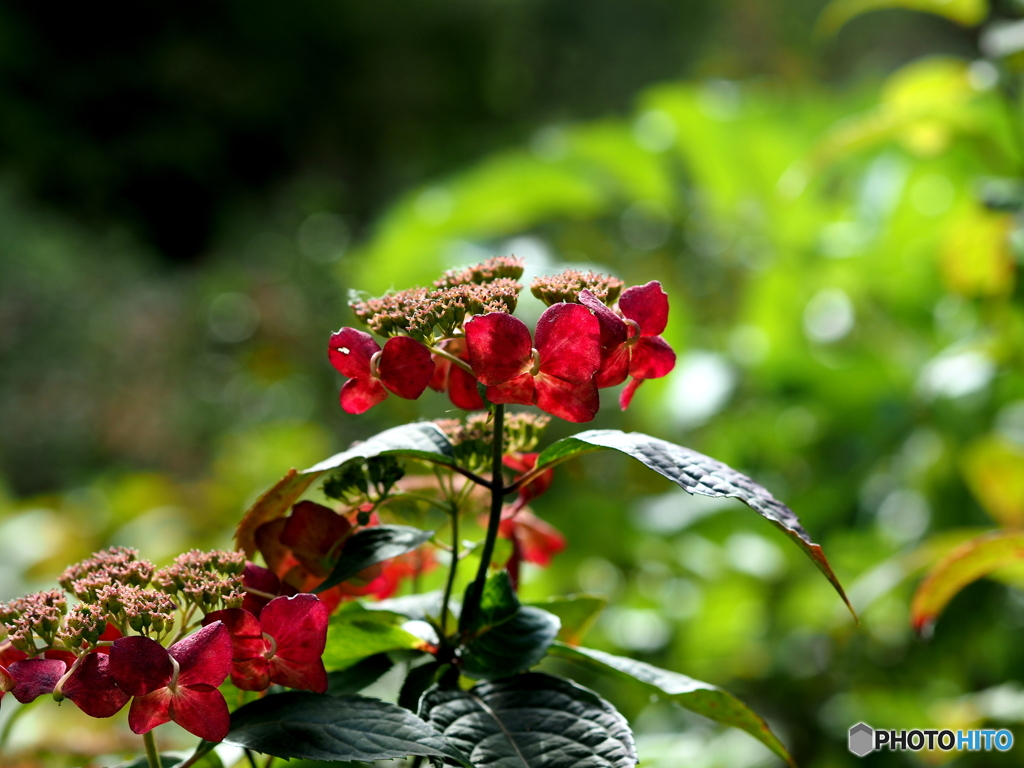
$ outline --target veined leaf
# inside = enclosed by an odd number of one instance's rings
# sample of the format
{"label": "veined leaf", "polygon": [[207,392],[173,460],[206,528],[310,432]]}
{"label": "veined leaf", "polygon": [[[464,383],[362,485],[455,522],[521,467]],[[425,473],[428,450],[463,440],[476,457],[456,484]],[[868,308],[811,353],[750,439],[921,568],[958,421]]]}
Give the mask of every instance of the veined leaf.
{"label": "veined leaf", "polygon": [[811,559],[835,588],[855,618],[855,613],[839,581],[833,572],[820,546],[812,541],[793,511],[750,478],[720,462],[691,449],[640,433],[625,433],[618,430],[588,430],[553,443],[539,455],[534,472],[553,466],[575,456],[607,449],[617,450],[639,461],[649,468],[678,484],[686,492],[696,495],[737,498],[786,533]]}
{"label": "veined leaf", "polygon": [[486,582],[477,617],[472,624],[462,629],[469,638],[462,650],[459,670],[468,677],[479,679],[493,679],[507,676],[529,668],[541,660],[556,637],[560,626],[558,617],[539,608],[521,605],[512,587],[507,571],[500,571]]}
{"label": "veined leaf", "polygon": [[556,638],[571,645],[578,645],[587,632],[607,605],[607,600],[602,597],[586,594],[551,597],[545,600],[528,603],[526,605],[540,608],[558,617],[562,625]]}
{"label": "veined leaf", "polygon": [[291,692],[269,696],[241,707],[232,714],[231,730],[224,742],[276,757],[334,761],[372,761],[417,756],[450,758],[466,766],[472,766],[436,729],[405,709],[379,700],[357,696],[334,696],[304,692]]}
{"label": "veined leaf", "polygon": [[368,567],[416,549],[433,536],[433,531],[425,531],[409,526],[382,525],[360,529],[346,541],[340,556],[330,574],[314,591],[318,593],[328,589],[353,577]]}
{"label": "veined leaf", "polygon": [[575,648],[562,643],[554,643],[549,650],[550,655],[585,664],[617,679],[642,687],[654,695],[672,702],[715,721],[744,731],[760,741],[791,766],[796,765],[785,747],[771,731],[766,722],[739,700],[716,686],[693,679],[678,673],[658,668],[643,662],[586,648]]}
{"label": "veined leaf", "polygon": [[323,658],[325,666],[330,670],[344,669],[373,655],[396,650],[427,650],[430,646],[425,640],[401,628],[405,618],[384,612],[370,611],[355,603],[350,603],[332,618],[328,627],[327,645]]}
{"label": "veined leaf", "polygon": [[421,459],[431,462],[450,465],[454,463],[453,448],[449,439],[436,425],[430,422],[415,422],[386,430],[303,471],[303,473],[320,473],[343,466],[351,461],[387,455]]}
{"label": "veined leaf", "polygon": [[824,10],[818,20],[817,29],[818,34],[825,35],[833,34],[850,20],[866,12],[887,8],[898,8],[931,13],[942,16],[964,26],[975,26],[984,20],[988,12],[988,3],[984,0],[833,0]]}
{"label": "veined leaf", "polygon": [[928,633],[949,601],[968,584],[995,571],[1024,561],[1024,531],[999,531],[970,540],[954,550],[935,566],[917,589],[911,604],[911,621],[916,631],[923,634]]}
{"label": "veined leaf", "polygon": [[276,484],[261,496],[243,516],[236,529],[235,538],[237,546],[245,552],[249,559],[256,553],[255,532],[261,525],[284,515],[318,477],[328,471],[355,460],[363,460],[377,456],[389,455],[420,459],[447,465],[454,464],[453,449],[449,440],[437,426],[429,422],[418,422],[389,429],[358,443],[346,451],[337,454],[308,469],[300,471],[292,469]]}
{"label": "veined leaf", "polygon": [[634,741],[626,720],[607,702],[591,691],[567,680],[540,673],[527,673],[476,686],[469,691],[433,687],[422,698],[420,715],[445,735],[449,742],[468,756],[474,765],[505,768],[632,768],[638,761]]}

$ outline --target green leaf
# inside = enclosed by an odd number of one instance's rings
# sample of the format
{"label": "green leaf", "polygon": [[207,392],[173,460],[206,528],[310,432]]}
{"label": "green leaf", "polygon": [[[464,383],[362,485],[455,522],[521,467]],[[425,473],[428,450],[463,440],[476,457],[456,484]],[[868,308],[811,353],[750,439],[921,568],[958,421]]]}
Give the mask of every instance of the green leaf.
{"label": "green leaf", "polygon": [[653,695],[668,700],[717,722],[741,729],[760,741],[791,766],[796,765],[785,747],[771,731],[767,723],[743,703],[724,690],[678,673],[658,668],[646,663],[586,648],[576,648],[557,642],[549,650],[550,655],[585,664],[615,678],[643,688]]}
{"label": "green leaf", "polygon": [[435,463],[450,465],[454,464],[454,452],[450,439],[432,422],[417,422],[389,429],[358,443],[346,451],[337,454],[303,471],[303,474],[315,473],[319,474],[343,466],[351,461],[362,460],[377,456],[398,456],[420,459]]}
{"label": "green leaf", "polygon": [[974,26],[982,22],[988,14],[988,3],[984,0],[833,0],[823,11],[817,23],[817,33],[821,35],[831,35],[853,18],[867,12],[887,8],[896,8],[931,13],[942,16],[964,26]]}
{"label": "green leaf", "polygon": [[393,663],[386,653],[380,653],[368,657],[345,669],[335,671],[328,673],[328,694],[336,696],[355,694],[363,690],[376,681],[392,668]]}
{"label": "green leaf", "polygon": [[678,484],[684,491],[696,495],[737,498],[786,533],[811,559],[835,588],[856,619],[856,615],[839,581],[833,572],[820,546],[812,541],[793,511],[750,478],[720,462],[691,449],[640,433],[627,433],[617,430],[588,430],[553,443],[538,456],[534,473],[580,455],[607,449],[616,450],[639,461],[649,468]]}
{"label": "green leaf", "polygon": [[[427,592],[407,595],[368,603],[360,603],[366,610],[375,611],[386,611],[406,617],[407,619],[423,621],[440,617],[443,593],[440,589]],[[459,607],[457,601],[449,600],[449,612],[457,615]]]}
{"label": "green leaf", "polygon": [[449,742],[470,757],[474,765],[504,768],[630,768],[638,763],[634,741],[626,720],[607,702],[591,691],[566,680],[541,673],[528,673],[478,685],[468,691],[435,687],[424,695],[419,715],[445,735]]}
{"label": "green leaf", "polygon": [[1000,531],[973,539],[956,548],[937,564],[919,586],[911,604],[911,622],[918,633],[927,634],[932,629],[936,620],[950,600],[966,586],[976,580],[1008,566],[1019,564],[1024,560],[1024,531]]}
{"label": "green leaf", "polygon": [[417,756],[450,758],[466,766],[472,765],[435,728],[401,707],[375,699],[357,696],[338,697],[306,692],[290,692],[265,697],[242,707],[232,714],[231,730],[223,742],[277,757],[335,761],[372,761]]}
{"label": "green leaf", "polygon": [[323,656],[324,665],[330,670],[344,669],[370,656],[390,651],[407,650],[428,650],[429,643],[399,626],[406,618],[385,612],[371,611],[356,603],[350,603],[332,618],[328,627],[327,646]]}
{"label": "green leaf", "polygon": [[433,531],[424,531],[410,526],[380,525],[359,530],[346,541],[339,558],[327,579],[313,591],[319,593],[351,578],[367,568],[388,559],[410,552],[423,544],[433,536]]}
{"label": "green leaf", "polygon": [[571,645],[578,645],[607,605],[607,600],[602,597],[586,594],[551,597],[546,600],[527,603],[527,605],[543,609],[559,618],[561,626],[556,638]]}
{"label": "green leaf", "polygon": [[462,649],[459,666],[462,674],[475,679],[493,679],[517,673],[534,665],[543,658],[561,626],[558,617],[539,608],[521,606],[512,586],[507,571],[502,571],[487,579],[476,620],[462,630],[468,639]]}

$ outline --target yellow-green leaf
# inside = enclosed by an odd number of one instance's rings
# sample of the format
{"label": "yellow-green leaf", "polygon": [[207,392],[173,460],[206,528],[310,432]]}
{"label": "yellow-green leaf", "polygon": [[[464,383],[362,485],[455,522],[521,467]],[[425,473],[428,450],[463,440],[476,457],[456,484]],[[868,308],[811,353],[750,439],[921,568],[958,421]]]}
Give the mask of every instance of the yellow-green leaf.
{"label": "yellow-green leaf", "polygon": [[985,19],[988,12],[988,3],[984,0],[833,0],[824,10],[818,20],[817,31],[819,35],[831,35],[852,19],[864,13],[880,9],[897,8],[930,13],[942,16],[964,26],[975,26]]}
{"label": "yellow-green leaf", "polygon": [[1000,531],[973,539],[963,544],[938,563],[919,586],[911,604],[911,620],[915,630],[922,634],[929,631],[938,617],[952,598],[967,585],[995,571],[1024,561],[1024,531]]}

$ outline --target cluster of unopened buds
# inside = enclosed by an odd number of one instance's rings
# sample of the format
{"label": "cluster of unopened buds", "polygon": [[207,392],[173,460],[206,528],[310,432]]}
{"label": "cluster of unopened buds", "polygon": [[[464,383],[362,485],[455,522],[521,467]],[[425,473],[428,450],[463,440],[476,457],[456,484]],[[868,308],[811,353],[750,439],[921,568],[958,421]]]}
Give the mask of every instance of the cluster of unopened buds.
{"label": "cluster of unopened buds", "polygon": [[111,548],[66,569],[59,581],[62,588],[28,595],[0,605],[0,624],[6,637],[0,643],[0,699],[8,692],[24,704],[48,694],[57,701],[70,700],[88,715],[99,718],[111,717],[131,701],[128,723],[140,735],[172,720],[193,734],[215,743],[227,735],[230,719],[227,704],[218,688],[228,677],[241,690],[262,691],[274,684],[323,692],[328,684],[321,657],[326,643],[328,609],[314,594],[300,594],[248,603],[247,569],[254,568],[240,552],[192,550],[176,558],[172,565],[158,570],[133,549]]}
{"label": "cluster of unopened buds", "polygon": [[547,305],[532,336],[527,325],[514,316],[524,263],[515,257],[496,257],[474,267],[447,273],[435,283],[434,289],[416,288],[353,303],[354,314],[372,330],[388,339],[382,348],[369,333],[347,326],[331,336],[328,353],[333,366],[348,379],[339,396],[344,411],[361,414],[392,394],[408,399],[419,398],[428,386],[448,393],[454,405],[467,410],[483,409],[487,403],[532,405],[571,422],[592,421],[600,406],[598,390],[628,382],[618,399],[625,410],[640,383],[667,375],[675,366],[675,352],[660,335],[666,328],[669,308],[667,296],[658,281],[624,289],[622,280],[592,272],[569,270],[557,276],[537,278],[530,287],[533,294]]}

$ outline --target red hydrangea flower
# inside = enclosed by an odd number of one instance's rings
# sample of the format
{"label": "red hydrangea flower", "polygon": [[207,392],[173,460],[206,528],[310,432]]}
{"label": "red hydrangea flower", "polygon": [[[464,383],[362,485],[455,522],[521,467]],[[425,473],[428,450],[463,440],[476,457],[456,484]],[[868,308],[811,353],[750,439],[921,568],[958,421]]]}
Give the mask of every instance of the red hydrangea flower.
{"label": "red hydrangea flower", "polygon": [[323,694],[327,688],[327,674],[321,658],[325,648],[329,613],[327,607],[313,594],[300,594],[292,597],[278,597],[267,604],[259,618],[242,609],[229,609],[210,613],[203,623],[222,621],[230,633],[232,649],[231,680],[241,690],[264,691],[273,683]]}
{"label": "red hydrangea flower", "polygon": [[140,636],[127,637],[114,641],[109,657],[111,672],[119,688],[134,698],[127,719],[133,733],[143,734],[162,724],[172,720],[194,735],[208,741],[219,742],[227,735],[230,725],[228,706],[218,688],[229,675],[232,662],[232,645],[228,630],[221,622],[214,622],[166,649],[154,640]]}
{"label": "red hydrangea flower", "polygon": [[[466,410],[476,410],[483,409],[485,405],[478,391],[476,378],[445,358],[434,355],[435,371],[430,384],[431,388],[439,392],[448,391],[451,402],[457,407]],[[450,354],[469,363],[465,339],[451,339],[443,342],[442,348]]]}
{"label": "red hydrangea flower", "polygon": [[85,655],[71,673],[65,678],[69,666],[64,660],[43,658],[26,659],[11,664],[7,671],[15,683],[10,692],[22,703],[29,703],[41,695],[54,694],[71,700],[84,712],[92,717],[103,718],[112,716],[128,702],[129,695],[117,686],[112,675],[107,654],[93,652]]}
{"label": "red hydrangea flower", "polygon": [[340,395],[341,406],[347,413],[360,414],[387,398],[389,392],[407,399],[418,399],[430,382],[434,373],[434,364],[431,354],[424,345],[408,337],[398,336],[389,339],[382,350],[370,334],[347,326],[331,336],[328,352],[332,365],[349,380],[343,385]]}
{"label": "red hydrangea flower", "polygon": [[636,389],[642,381],[667,375],[675,366],[676,354],[660,335],[666,328],[669,308],[668,297],[657,280],[641,286],[633,286],[624,291],[618,301],[618,307],[621,317],[604,305],[587,289],[579,294],[580,303],[593,311],[600,324],[601,334],[602,362],[594,382],[601,388],[615,386],[621,383],[629,376],[633,378],[620,397],[620,405],[624,411],[628,406]]}
{"label": "red hydrangea flower", "polygon": [[471,365],[479,380],[487,386],[486,395],[491,402],[537,405],[543,410],[571,422],[591,421],[599,409],[599,397],[593,378],[601,364],[600,327],[597,319],[585,306],[561,303],[550,307],[540,316],[536,331],[536,348],[532,345],[529,330],[521,320],[510,315],[496,312],[474,317],[466,323],[466,337]]}

